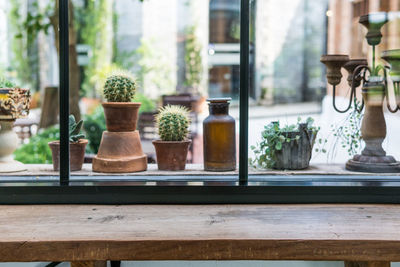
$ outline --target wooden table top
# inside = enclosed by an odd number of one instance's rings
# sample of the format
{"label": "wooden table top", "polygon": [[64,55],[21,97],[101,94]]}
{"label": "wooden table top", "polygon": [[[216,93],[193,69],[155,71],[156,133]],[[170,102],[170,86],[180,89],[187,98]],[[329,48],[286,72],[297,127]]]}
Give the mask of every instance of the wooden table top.
{"label": "wooden table top", "polygon": [[136,205],[114,206],[76,205],[44,205],[42,206],[0,206],[0,261],[6,262],[25,261],[79,261],[102,260],[336,260],[359,261],[400,261],[400,205],[196,205]]}

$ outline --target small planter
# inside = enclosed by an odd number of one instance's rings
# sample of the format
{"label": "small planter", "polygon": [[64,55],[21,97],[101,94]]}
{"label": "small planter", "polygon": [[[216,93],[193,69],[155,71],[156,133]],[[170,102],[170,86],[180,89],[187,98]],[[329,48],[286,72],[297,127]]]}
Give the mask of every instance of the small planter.
{"label": "small planter", "polygon": [[[88,140],[84,139],[80,139],[77,143],[70,143],[70,167],[71,171],[78,171],[82,169],[82,166],[84,161],[86,145],[88,144]],[[54,171],[59,171],[60,165],[60,142],[58,141],[53,141],[55,142],[50,142],[49,145],[52,151],[52,158]]]}
{"label": "small planter", "polygon": [[191,140],[181,141],[168,141],[155,140],[153,143],[155,147],[158,167],[159,170],[174,171],[185,170],[185,169],[189,147],[192,142]]}
{"label": "small planter", "polygon": [[275,152],[275,163],[273,167],[274,169],[285,170],[296,170],[305,169],[309,167],[309,163],[312,155],[312,152],[316,137],[315,131],[307,129],[307,124],[299,124],[299,131],[288,132],[283,135],[287,138],[295,139],[296,136],[300,136],[299,140],[294,140],[290,142],[286,142],[282,144],[282,149]]}
{"label": "small planter", "polygon": [[104,110],[106,121],[107,130],[111,132],[126,132],[135,131],[137,127],[137,123],[139,114],[139,109],[142,103],[124,102],[108,102],[102,104]]}

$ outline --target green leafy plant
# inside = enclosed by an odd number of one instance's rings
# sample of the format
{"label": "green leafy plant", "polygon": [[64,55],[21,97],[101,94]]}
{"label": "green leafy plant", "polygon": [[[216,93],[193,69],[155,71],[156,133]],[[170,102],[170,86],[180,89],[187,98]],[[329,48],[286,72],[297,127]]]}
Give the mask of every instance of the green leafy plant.
{"label": "green leafy plant", "polygon": [[3,77],[0,77],[0,88],[15,88],[16,86],[15,84],[8,80]]}
{"label": "green leafy plant", "polygon": [[361,126],[363,117],[363,113],[360,112],[361,108],[360,102],[354,99],[354,104],[351,110],[345,119],[338,125],[331,125],[332,131],[335,138],[332,151],[334,151],[338,144],[338,143],[347,150],[349,156],[351,157],[359,153],[360,153],[362,147],[361,140]]}
{"label": "green leafy plant", "polygon": [[[302,124],[301,118],[299,118],[297,124],[287,125],[283,127],[280,126],[279,122],[273,122],[265,126],[262,135],[262,139],[260,143],[256,146],[250,146],[255,155],[255,159],[250,159],[250,163],[253,167],[268,168],[273,168],[276,163],[276,152],[282,150],[284,143],[298,142],[301,138],[300,134],[299,129],[300,124]],[[314,119],[310,117],[306,121],[307,127],[306,129],[316,135],[321,128],[313,126]],[[318,142],[323,143],[322,138]],[[322,152],[326,152],[325,149],[321,149]],[[298,134],[292,135],[293,132]]]}
{"label": "green leafy plant", "polygon": [[108,77],[105,83],[104,88],[104,96],[108,102],[131,102],[135,96],[136,90],[136,84],[132,75],[127,72],[122,71],[118,71],[118,72]]}
{"label": "green leafy plant", "polygon": [[92,114],[88,115],[85,116],[84,130],[89,141],[89,143],[86,149],[87,149],[87,153],[92,154],[97,154],[100,144],[102,136],[102,133],[106,130],[106,126],[103,108],[100,105]]}
{"label": "green leafy plant", "polygon": [[160,108],[159,112],[156,116],[156,124],[158,128],[158,132],[160,137],[162,141],[182,141],[187,138],[189,125],[190,125],[189,110],[183,106],[167,105],[167,106]]}
{"label": "green leafy plant", "polygon": [[81,134],[81,132],[83,125],[83,121],[81,120],[78,122],[76,122],[74,115],[70,115],[69,118],[69,139],[71,143],[75,143],[80,142],[78,141],[86,137],[85,136],[84,134]]}
{"label": "green leafy plant", "polygon": [[48,143],[52,141],[59,140],[60,135],[59,134],[59,127],[52,127],[41,131],[36,135],[31,137],[28,144],[21,145],[14,153],[15,159],[25,164],[48,164],[52,162],[52,153]]}

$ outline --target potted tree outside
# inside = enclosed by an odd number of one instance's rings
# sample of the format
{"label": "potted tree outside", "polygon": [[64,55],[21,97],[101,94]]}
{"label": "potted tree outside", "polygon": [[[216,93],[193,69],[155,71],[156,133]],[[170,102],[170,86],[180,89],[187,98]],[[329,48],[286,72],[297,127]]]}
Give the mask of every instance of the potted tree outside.
{"label": "potted tree outside", "polygon": [[312,118],[308,118],[306,123],[301,123],[300,121],[296,124],[283,127],[280,126],[279,122],[273,122],[265,126],[262,135],[262,140],[258,145],[258,147],[253,146],[251,147],[255,154],[255,159],[251,161],[254,166],[266,169],[293,170],[298,170],[308,168],[311,157],[314,144],[319,128],[312,126],[314,120]]}
{"label": "potted tree outside", "polygon": [[[83,165],[86,147],[88,143],[88,140],[84,139],[85,137],[81,132],[83,125],[83,121],[76,122],[74,115],[70,115],[69,120],[70,158],[70,167],[71,171],[77,171],[81,170]],[[60,167],[60,141],[54,141],[48,143],[49,146],[52,152],[52,156],[53,166],[54,171],[58,171]]]}
{"label": "potted tree outside", "polygon": [[136,102],[132,102],[135,96],[136,90],[136,84],[133,77],[128,72],[118,71],[107,78],[105,83],[103,92],[107,102],[102,103],[104,110],[107,131],[104,130],[98,153],[93,160],[93,171],[107,173],[127,173],[143,171],[147,170],[147,157],[143,152],[140,139],[139,131],[136,130],[137,126],[139,110],[141,103]]}
{"label": "potted tree outside", "polygon": [[190,121],[189,116],[189,110],[182,106],[172,106],[168,105],[159,109],[159,113],[156,116],[156,123],[159,135],[161,140],[154,140],[153,145],[155,146],[157,162],[159,170],[174,171],[183,170],[185,169],[188,151],[191,141],[187,139]]}

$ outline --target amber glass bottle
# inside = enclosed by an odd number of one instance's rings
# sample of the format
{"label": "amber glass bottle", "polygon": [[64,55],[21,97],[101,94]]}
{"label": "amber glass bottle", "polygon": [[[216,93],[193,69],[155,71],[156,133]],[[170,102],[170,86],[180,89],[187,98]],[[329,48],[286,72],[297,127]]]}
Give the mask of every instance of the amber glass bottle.
{"label": "amber glass bottle", "polygon": [[216,98],[214,99],[208,99],[209,105],[209,111],[210,115],[203,121],[203,132],[204,140],[203,138],[204,154],[204,167],[206,171],[231,171],[236,169],[236,144],[235,123],[235,119],[229,115],[229,106],[231,99],[229,98]]}

